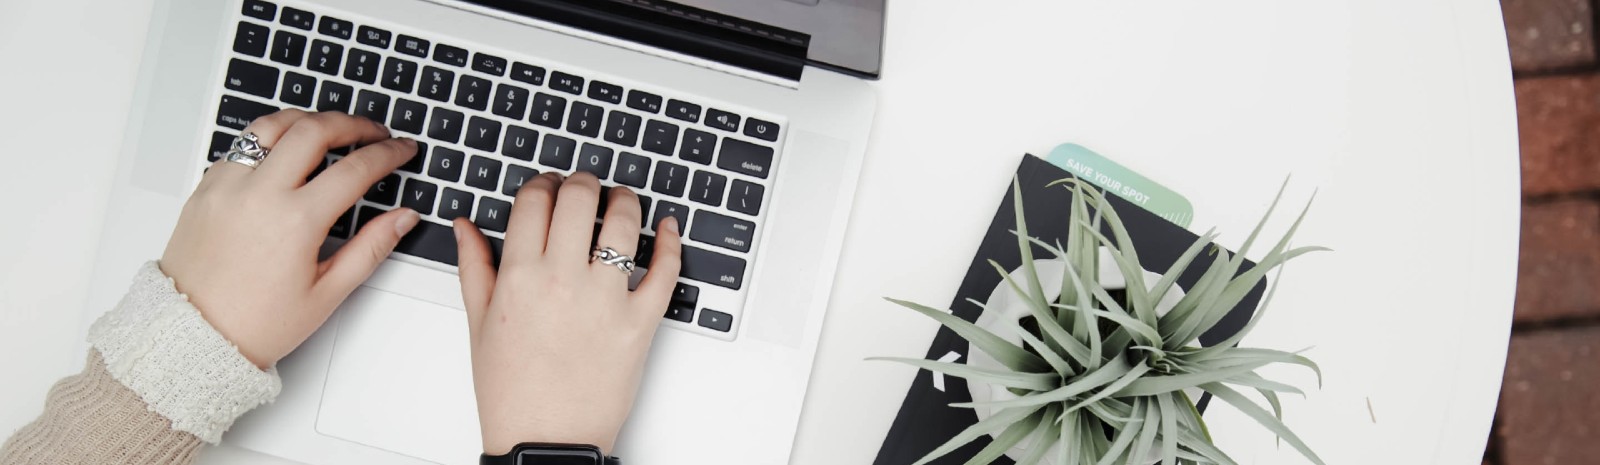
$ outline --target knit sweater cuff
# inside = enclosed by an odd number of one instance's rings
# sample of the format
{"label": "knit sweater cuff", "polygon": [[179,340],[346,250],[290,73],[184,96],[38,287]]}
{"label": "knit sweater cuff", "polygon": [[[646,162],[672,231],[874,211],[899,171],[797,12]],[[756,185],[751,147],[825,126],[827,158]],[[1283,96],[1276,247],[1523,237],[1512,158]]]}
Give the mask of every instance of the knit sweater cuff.
{"label": "knit sweater cuff", "polygon": [[203,318],[199,312],[162,272],[156,262],[148,262],[139,270],[129,291],[115,309],[99,318],[90,329],[89,342],[98,350],[110,375],[139,396],[151,410],[170,420],[173,429],[190,433],[205,442],[215,444],[237,418],[255,407],[273,400],[281,390],[281,381],[275,368],[263,371],[247,359]]}

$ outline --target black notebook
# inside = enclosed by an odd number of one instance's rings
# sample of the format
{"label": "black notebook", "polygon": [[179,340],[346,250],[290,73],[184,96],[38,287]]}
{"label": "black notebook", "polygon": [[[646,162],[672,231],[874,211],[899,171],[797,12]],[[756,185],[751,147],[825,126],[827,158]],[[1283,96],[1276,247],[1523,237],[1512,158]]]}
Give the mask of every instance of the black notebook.
{"label": "black notebook", "polygon": [[[948,407],[952,403],[973,401],[964,379],[943,375],[942,390],[937,388],[931,372],[919,369],[873,465],[909,465],[979,420],[972,409]],[[982,309],[968,300],[985,301],[1002,279],[988,261],[994,260],[1009,272],[1022,266],[1015,230],[1014,188],[1008,189],[949,307],[957,317],[976,322]],[[1024,206],[1028,233],[1048,243],[1066,243],[1072,191],[1061,186],[1045,187],[1051,182],[1071,177],[1067,171],[1033,155],[1026,155],[1015,172]],[[1106,198],[1122,220],[1145,270],[1163,274],[1199,236],[1117,196],[1106,194]],[[1267,287],[1264,279],[1212,329],[1199,337],[1203,346],[1220,342],[1242,330],[1252,316]],[[969,343],[942,326],[924,357],[936,360],[955,352],[963,363],[968,359]],[[937,465],[961,465],[990,443],[989,436],[983,436],[963,447],[930,463]],[[1186,292],[1194,285],[1216,255],[1200,253],[1176,282]],[[1032,251],[1036,258],[1052,257],[1051,253],[1037,246]],[[1256,265],[1247,260],[1237,272],[1243,273]],[[992,463],[1010,465],[1015,462],[1003,456]],[[1210,397],[1196,399],[1202,412]]]}

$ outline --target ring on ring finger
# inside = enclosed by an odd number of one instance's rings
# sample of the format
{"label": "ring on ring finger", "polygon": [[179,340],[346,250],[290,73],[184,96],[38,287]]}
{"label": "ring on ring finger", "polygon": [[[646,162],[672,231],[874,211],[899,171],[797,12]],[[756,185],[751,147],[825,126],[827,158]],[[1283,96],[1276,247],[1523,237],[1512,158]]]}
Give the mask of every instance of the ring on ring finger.
{"label": "ring on ring finger", "polygon": [[616,267],[626,275],[631,275],[635,268],[635,262],[632,257],[624,255],[610,247],[598,247],[591,252],[590,263],[593,263],[597,261],[607,265],[612,265]]}

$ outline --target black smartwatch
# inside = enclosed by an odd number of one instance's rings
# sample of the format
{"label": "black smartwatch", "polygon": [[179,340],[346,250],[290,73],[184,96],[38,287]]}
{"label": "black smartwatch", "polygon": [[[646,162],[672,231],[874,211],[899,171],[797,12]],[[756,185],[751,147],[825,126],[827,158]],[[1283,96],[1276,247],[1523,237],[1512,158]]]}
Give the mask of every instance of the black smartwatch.
{"label": "black smartwatch", "polygon": [[621,465],[621,459],[604,456],[597,446],[587,445],[536,443],[523,443],[516,446],[507,454],[495,456],[485,454],[480,456],[480,465]]}

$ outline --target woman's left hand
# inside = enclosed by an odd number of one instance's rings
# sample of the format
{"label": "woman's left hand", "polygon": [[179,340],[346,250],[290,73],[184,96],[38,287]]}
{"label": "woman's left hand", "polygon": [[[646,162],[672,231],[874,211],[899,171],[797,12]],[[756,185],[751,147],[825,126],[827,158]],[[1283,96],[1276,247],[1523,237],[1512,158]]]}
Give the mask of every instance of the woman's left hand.
{"label": "woman's left hand", "polygon": [[[287,110],[257,119],[248,128],[270,152],[257,169],[221,160],[212,166],[186,204],[160,263],[163,272],[174,280],[179,291],[185,293],[209,323],[259,367],[271,367],[305,341],[357,287],[367,279],[419,220],[419,213],[402,207],[371,220],[330,259],[319,261],[319,250],[331,227],[372,185],[416,155],[414,140],[390,138],[388,130],[373,121],[338,113],[309,113]],[[306,181],[330,149],[352,145],[366,145],[328,168],[313,180]]]}

